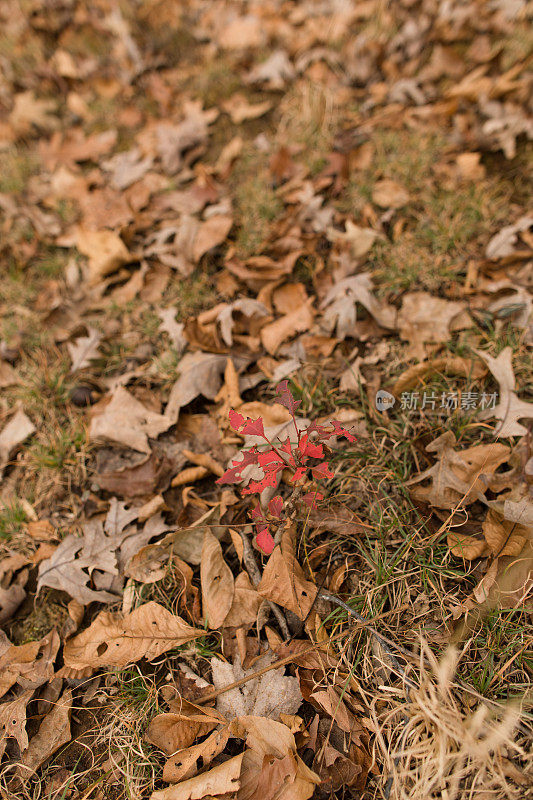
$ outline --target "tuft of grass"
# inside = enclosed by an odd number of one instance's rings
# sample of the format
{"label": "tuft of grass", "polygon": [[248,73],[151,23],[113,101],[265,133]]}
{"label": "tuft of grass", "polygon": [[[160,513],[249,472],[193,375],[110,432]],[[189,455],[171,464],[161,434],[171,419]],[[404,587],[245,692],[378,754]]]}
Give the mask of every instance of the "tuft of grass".
{"label": "tuft of grass", "polygon": [[260,253],[263,245],[268,238],[271,223],[283,212],[283,203],[273,188],[271,178],[263,159],[259,158],[257,153],[247,152],[239,160],[235,166],[231,178],[236,208],[236,221],[239,226],[236,241],[237,254],[245,258]]}
{"label": "tuft of grass", "polygon": [[2,151],[2,168],[0,176],[0,192],[13,195],[21,194],[25,190],[28,180],[35,172],[37,168],[37,163],[34,155],[27,148],[11,146]]}
{"label": "tuft of grass", "polygon": [[22,504],[16,500],[12,500],[3,505],[0,511],[0,539],[10,540],[12,536],[20,532],[27,521],[27,514]]}

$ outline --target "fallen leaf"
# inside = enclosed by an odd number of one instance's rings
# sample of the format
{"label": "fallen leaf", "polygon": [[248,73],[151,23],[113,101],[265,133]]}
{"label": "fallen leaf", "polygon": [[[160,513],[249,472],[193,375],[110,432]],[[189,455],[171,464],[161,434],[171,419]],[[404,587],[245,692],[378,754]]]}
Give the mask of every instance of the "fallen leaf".
{"label": "fallen leaf", "polygon": [[487,245],[485,253],[487,258],[494,260],[512,255],[515,251],[518,238],[518,234],[523,233],[533,226],[533,217],[529,216],[523,216],[515,223],[511,225],[503,227],[497,234],[492,237]]}
{"label": "fallen leaf", "polygon": [[192,257],[194,262],[198,262],[204,254],[225,241],[233,225],[233,217],[226,215],[215,215],[208,218],[205,222],[201,223],[200,227],[195,237],[192,249]]}
{"label": "fallen leaf", "polygon": [[[406,485],[416,487],[411,491],[415,499],[428,503],[434,507],[448,509],[456,507],[460,502],[462,506],[468,505],[478,500],[486,504],[487,500],[485,493],[490,487],[498,467],[509,459],[510,449],[502,443],[496,443],[474,446],[458,452],[453,449],[456,442],[454,434],[448,430],[428,445],[425,450],[437,454],[437,463],[408,481]],[[421,487],[415,485],[430,479],[430,485]]]}
{"label": "fallen leaf", "polygon": [[85,337],[79,337],[73,342],[66,343],[72,362],[70,371],[71,373],[89,366],[92,360],[101,356],[98,350],[102,337],[99,331],[89,326],[87,327],[88,335]]}
{"label": "fallen leaf", "polygon": [[0,433],[0,479],[15,450],[30,436],[37,430],[22,409],[19,409],[5,426]]}
{"label": "fallen leaf", "polygon": [[221,718],[216,712],[197,706],[181,697],[175,704],[177,708],[175,712],[158,714],[150,722],[145,735],[146,740],[162,750],[169,756],[193,744],[194,740],[198,737],[209,733],[220,724]]}
{"label": "fallen leaf", "polygon": [[4,695],[11,687],[17,684],[22,688],[34,690],[51,679],[54,673],[54,662],[59,648],[60,640],[57,631],[53,630],[39,641],[31,642],[18,646],[12,645],[5,639],[6,646],[0,657],[0,697]]}
{"label": "fallen leaf", "polygon": [[[303,701],[297,678],[284,675],[284,666],[267,672],[257,678],[252,678],[240,688],[235,688],[218,695],[216,703],[217,711],[228,719],[250,715],[268,718],[277,718],[280,713],[295,714]],[[216,657],[211,658],[212,681],[216,690],[222,689],[239,679],[253,675],[255,671],[271,663],[274,657],[271,651],[257,658],[252,669],[244,670],[237,659],[233,665]]]}
{"label": "fallen leaf", "polygon": [[472,380],[482,377],[486,372],[475,359],[469,359],[456,356],[443,356],[443,357],[426,360],[413,365],[400,375],[397,379],[392,388],[392,393],[398,397],[403,392],[413,388],[421,381],[429,375],[443,373],[447,374],[464,376]]}
{"label": "fallen leaf", "polygon": [[57,750],[71,739],[70,720],[72,705],[72,691],[67,689],[42,721],[38,731],[31,740],[27,749],[22,756],[19,774],[24,778],[28,777],[28,771],[34,772]]}
{"label": "fallen leaf", "polygon": [[301,332],[308,330],[312,324],[315,312],[312,306],[313,298],[309,298],[306,302],[292,312],[265,326],[261,330],[260,335],[263,345],[270,354],[274,355],[279,347],[283,342]]}
{"label": "fallen leaf", "polygon": [[224,560],[220,543],[209,531],[205,530],[204,534],[201,561],[201,578],[203,614],[210,629],[215,629],[219,628],[230,610],[233,602],[234,592],[234,581],[232,572]]}
{"label": "fallen leaf", "polygon": [[143,658],[152,660],[169,650],[205,635],[205,631],[191,627],[182,619],[157,603],[151,601],[140,606],[126,616],[101,611],[89,628],[71,639],[65,644],[63,652],[65,667],[80,670],[88,668],[113,667],[122,668]]}
{"label": "fallen leaf", "polygon": [[203,741],[190,747],[183,749],[171,756],[165,764],[163,770],[163,780],[170,783],[176,783],[184,779],[192,777],[196,774],[200,758],[204,768],[211,763],[213,759],[223,751],[229,738],[229,730],[225,727],[214,731]]}
{"label": "fallen leaf", "polygon": [[409,194],[406,189],[394,180],[384,179],[376,182],[372,194],[372,199],[375,204],[383,208],[389,208],[398,209],[406,205],[409,201]]}
{"label": "fallen leaf", "polygon": [[16,699],[0,704],[0,728],[3,732],[0,738],[0,757],[4,754],[8,738],[16,738],[21,754],[28,748],[28,736],[26,730],[26,707],[33,694],[33,689],[20,694]]}
{"label": "fallen leaf", "polygon": [[257,619],[258,612],[263,600],[251,583],[249,576],[245,572],[241,572],[236,578],[234,584],[234,588],[233,601],[227,615],[221,624],[221,627],[239,627],[253,624]]}
{"label": "fallen leaf", "polygon": [[19,93],[14,96],[14,106],[9,116],[9,123],[17,137],[30,134],[33,126],[45,130],[49,130],[55,127],[58,123],[58,119],[54,115],[57,109],[56,101],[48,99],[37,99],[32,89],[24,92]]}
{"label": "fallen leaf", "polygon": [[238,93],[233,95],[227,100],[222,103],[222,107],[230,116],[233,123],[240,124],[244,121],[261,117],[271,109],[272,104],[268,101],[252,104],[249,103],[245,95],[241,93]]}
{"label": "fallen leaf", "polygon": [[84,228],[80,226],[77,232],[76,246],[81,253],[88,257],[89,282],[93,284],[98,283],[103,278],[119,269],[124,264],[130,262],[132,258],[121,238],[115,232],[108,230],[97,231]]}
{"label": "fallen leaf", "polygon": [[391,329],[396,328],[396,311],[393,307],[378,301],[371,292],[372,286],[372,281],[369,273],[362,273],[337,282],[329,291],[321,304],[321,308],[325,309],[322,324],[330,335],[334,329],[339,340],[354,336],[356,319],[356,304],[360,303],[382,328]]}
{"label": "fallen leaf", "polygon": [[203,798],[208,798],[213,795],[223,795],[236,792],[240,786],[240,776],[243,753],[228,760],[208,771],[180,783],[152,793],[149,800],[199,800]]}
{"label": "fallen leaf", "polygon": [[255,66],[248,75],[246,80],[250,83],[260,83],[265,85],[271,90],[283,89],[287,81],[292,80],[295,76],[295,70],[286,53],[281,50],[276,50],[263,62]]}
{"label": "fallen leaf", "polygon": [[357,259],[363,258],[370,250],[375,242],[380,236],[379,232],[369,228],[363,228],[357,225],[348,219],[345,224],[345,231],[341,232],[334,228],[328,228],[327,234],[330,241],[344,243],[349,246],[352,256]]}
{"label": "fallen leaf", "polygon": [[274,602],[291,611],[300,619],[305,619],[311,608],[317,592],[316,586],[304,578],[301,567],[293,556],[277,546],[270,556],[264,569],[262,578],[258,588],[258,593],[267,600]]}
{"label": "fallen leaf", "polygon": [[159,309],[157,312],[158,316],[161,321],[159,328],[168,334],[171,342],[179,354],[186,348],[187,341],[184,335],[184,324],[176,321],[176,307],[170,307],[165,309]]}
{"label": "fallen leaf", "polygon": [[411,342],[411,355],[421,358],[425,357],[424,343],[439,343],[448,341],[450,337],[450,326],[453,320],[463,314],[465,307],[464,303],[454,302],[435,297],[426,292],[412,292],[403,296],[402,306],[398,314],[398,326],[401,338]]}
{"label": "fallen leaf", "polygon": [[227,360],[226,356],[207,353],[197,352],[185,354],[178,365],[178,378],[171,390],[164,416],[168,418],[169,426],[177,422],[180,410],[198,396],[202,395],[208,399],[214,400],[222,384],[222,376],[225,370]]}
{"label": "fallen leaf", "polygon": [[89,437],[95,441],[111,441],[131,448],[147,454],[151,453],[147,437],[156,438],[174,424],[166,415],[162,415],[148,409],[131,395],[124,387],[119,386],[113,393],[110,399],[106,398],[91,409],[92,418],[89,428]]}
{"label": "fallen leaf", "polygon": [[512,347],[505,347],[496,358],[480,350],[474,351],[483,360],[498,383],[500,391],[499,401],[495,408],[487,408],[478,416],[481,420],[495,417],[499,421],[494,431],[496,437],[525,436],[529,429],[519,423],[519,419],[533,419],[533,403],[528,403],[519,399],[515,393],[516,381],[512,366]]}

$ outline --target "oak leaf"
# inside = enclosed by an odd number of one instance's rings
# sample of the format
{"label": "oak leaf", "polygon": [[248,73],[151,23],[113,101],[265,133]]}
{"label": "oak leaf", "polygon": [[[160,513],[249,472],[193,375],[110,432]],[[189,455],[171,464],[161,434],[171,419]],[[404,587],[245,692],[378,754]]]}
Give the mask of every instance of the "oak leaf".
{"label": "oak leaf", "polygon": [[130,394],[124,387],[120,386],[113,393],[111,397],[99,402],[92,410],[92,418],[89,429],[90,438],[97,441],[109,441],[126,446],[144,453],[150,454],[150,447],[148,441],[148,437],[155,439],[174,424],[169,418],[147,408]]}
{"label": "oak leaf", "polygon": [[232,572],[224,560],[221,546],[218,540],[207,528],[204,533],[200,568],[201,580],[203,613],[209,628],[216,629],[220,627],[232,606],[234,594],[234,581]]}
{"label": "oak leaf", "polygon": [[92,327],[88,326],[87,331],[87,336],[78,338],[73,342],[66,343],[72,362],[70,372],[72,373],[89,366],[92,360],[100,356],[98,349],[102,337],[99,331]]}
{"label": "oak leaf", "polygon": [[63,652],[65,667],[80,670],[88,668],[113,667],[122,668],[143,658],[152,660],[167,651],[205,635],[205,631],[191,627],[182,619],[155,602],[150,601],[126,615],[101,612],[86,630],[69,640],[65,645]]}
{"label": "oak leaf", "polygon": [[500,393],[498,405],[494,409],[488,408],[478,416],[482,420],[494,417],[499,421],[494,431],[495,435],[499,437],[522,436],[528,433],[528,429],[519,423],[519,419],[533,419],[533,403],[528,403],[519,399],[515,391],[516,381],[512,366],[512,347],[507,347],[495,358],[482,351],[474,351],[484,361],[499,384]]}

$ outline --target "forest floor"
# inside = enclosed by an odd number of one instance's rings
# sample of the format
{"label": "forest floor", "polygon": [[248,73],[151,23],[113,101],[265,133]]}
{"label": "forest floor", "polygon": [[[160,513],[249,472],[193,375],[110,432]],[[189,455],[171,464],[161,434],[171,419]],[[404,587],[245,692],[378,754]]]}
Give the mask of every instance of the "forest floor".
{"label": "forest floor", "polygon": [[[532,52],[531,5],[524,1],[346,0],[192,0],[0,1],[0,476],[0,793],[3,798],[62,800],[233,798],[238,800],[524,798],[532,791],[533,371]],[[245,449],[249,472],[219,479]],[[259,419],[276,450],[263,450]]]}

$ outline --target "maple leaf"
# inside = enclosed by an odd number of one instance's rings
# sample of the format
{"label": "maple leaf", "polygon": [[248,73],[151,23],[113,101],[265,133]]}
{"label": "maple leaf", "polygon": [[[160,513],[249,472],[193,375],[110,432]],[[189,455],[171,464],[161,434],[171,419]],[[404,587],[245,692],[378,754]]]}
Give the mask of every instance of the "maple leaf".
{"label": "maple leaf", "polygon": [[267,527],[261,529],[258,533],[256,537],[256,543],[258,547],[264,554],[269,555],[271,554],[275,547],[275,542]]}
{"label": "maple leaf", "polygon": [[294,416],[296,409],[301,405],[301,401],[296,401],[288,387],[288,380],[283,380],[276,388],[276,393],[279,397],[278,402],[289,410],[292,416]]}
{"label": "maple leaf", "polygon": [[280,518],[283,505],[283,501],[282,497],[278,495],[273,498],[269,503],[268,507],[271,515],[276,518]]}
{"label": "maple leaf", "polygon": [[329,467],[330,466],[328,462],[323,462],[312,469],[313,476],[317,479],[326,478],[333,478],[334,474]]}

